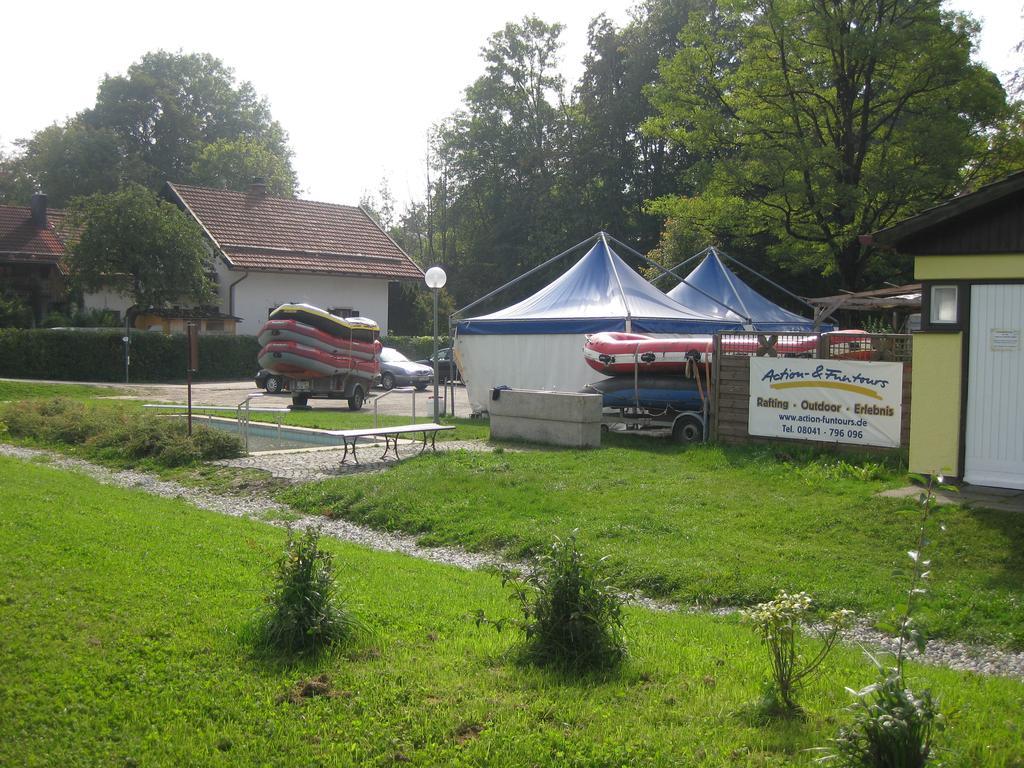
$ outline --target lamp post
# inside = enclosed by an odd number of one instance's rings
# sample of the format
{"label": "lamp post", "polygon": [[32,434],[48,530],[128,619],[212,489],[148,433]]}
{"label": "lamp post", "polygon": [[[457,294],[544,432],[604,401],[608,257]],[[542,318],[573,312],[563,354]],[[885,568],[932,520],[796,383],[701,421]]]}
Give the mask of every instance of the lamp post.
{"label": "lamp post", "polygon": [[439,266],[433,266],[427,270],[424,277],[427,287],[433,291],[433,361],[434,374],[433,378],[434,414],[434,423],[438,423],[439,414],[438,399],[439,395],[438,388],[438,295],[439,289],[445,285],[447,277],[445,271]]}

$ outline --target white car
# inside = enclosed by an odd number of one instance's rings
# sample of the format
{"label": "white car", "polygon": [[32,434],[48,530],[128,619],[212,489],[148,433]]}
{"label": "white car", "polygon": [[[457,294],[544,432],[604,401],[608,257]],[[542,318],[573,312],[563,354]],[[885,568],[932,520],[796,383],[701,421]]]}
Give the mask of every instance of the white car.
{"label": "white car", "polygon": [[380,353],[380,385],[384,390],[389,390],[397,386],[413,386],[419,391],[424,391],[433,380],[433,368],[411,361],[396,349],[385,346]]}

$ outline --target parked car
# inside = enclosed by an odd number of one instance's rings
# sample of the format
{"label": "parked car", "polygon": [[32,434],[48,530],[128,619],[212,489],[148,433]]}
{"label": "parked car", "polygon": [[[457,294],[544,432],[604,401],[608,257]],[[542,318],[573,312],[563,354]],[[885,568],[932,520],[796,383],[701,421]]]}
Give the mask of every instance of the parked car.
{"label": "parked car", "polygon": [[[461,381],[461,372],[458,367],[454,358],[452,347],[438,349],[437,354],[437,364],[439,380],[446,381],[453,379],[457,381]],[[433,357],[417,361],[417,363],[427,366],[433,369],[434,365]]]}
{"label": "parked car", "polygon": [[433,369],[429,366],[411,361],[401,353],[391,347],[384,347],[381,352],[380,359],[380,384],[383,389],[389,390],[397,386],[413,386],[419,391],[424,391],[433,380]]}
{"label": "parked car", "polygon": [[256,387],[264,390],[270,394],[276,394],[286,390],[287,386],[285,378],[266,369],[260,369],[257,373],[254,380]]}

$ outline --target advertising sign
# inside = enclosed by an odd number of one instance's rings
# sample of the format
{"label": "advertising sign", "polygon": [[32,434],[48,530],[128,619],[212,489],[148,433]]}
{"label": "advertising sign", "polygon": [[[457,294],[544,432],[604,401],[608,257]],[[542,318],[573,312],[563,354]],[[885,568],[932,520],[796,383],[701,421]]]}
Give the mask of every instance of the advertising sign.
{"label": "advertising sign", "polygon": [[748,431],[750,435],[899,448],[902,416],[903,366],[899,363],[891,363],[789,358],[750,358],[750,392]]}

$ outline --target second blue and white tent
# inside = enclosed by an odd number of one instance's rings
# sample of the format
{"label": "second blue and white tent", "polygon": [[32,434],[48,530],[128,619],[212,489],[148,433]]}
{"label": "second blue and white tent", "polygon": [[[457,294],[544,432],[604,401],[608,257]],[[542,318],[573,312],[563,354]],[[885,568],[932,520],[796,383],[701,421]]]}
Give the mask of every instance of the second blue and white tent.
{"label": "second blue and white tent", "polygon": [[472,407],[477,412],[486,411],[490,389],[503,385],[515,388],[566,391],[579,391],[583,386],[600,378],[584,361],[582,351],[586,335],[606,330],[661,335],[711,334],[721,330],[741,330],[748,325],[743,319],[718,316],[683,306],[664,294],[627,265],[613,250],[605,233],[601,233],[580,245],[594,244],[572,268],[537,293],[498,312],[457,321],[455,346]]}

